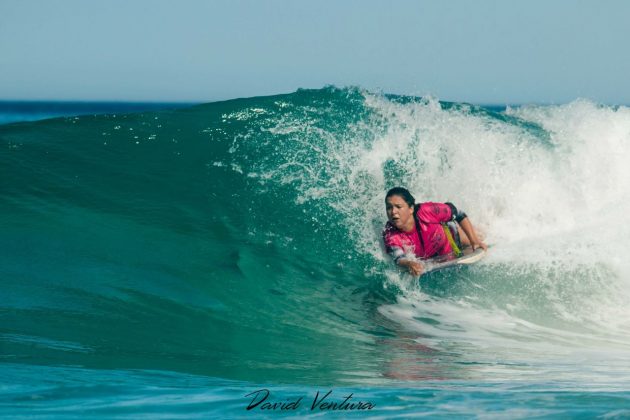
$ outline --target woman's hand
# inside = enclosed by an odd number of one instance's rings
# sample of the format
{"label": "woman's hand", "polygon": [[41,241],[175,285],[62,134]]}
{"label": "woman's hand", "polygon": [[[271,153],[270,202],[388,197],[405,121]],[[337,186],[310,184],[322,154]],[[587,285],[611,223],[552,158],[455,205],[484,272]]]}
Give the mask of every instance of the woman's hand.
{"label": "woman's hand", "polygon": [[471,243],[471,248],[472,246],[473,252],[476,248],[480,247],[485,251],[487,251],[488,248],[486,244],[480,241],[479,242],[475,242]]}
{"label": "woman's hand", "polygon": [[408,270],[412,275],[416,277],[421,275],[424,271],[424,267],[421,263],[416,261],[412,261],[408,268]]}
{"label": "woman's hand", "polygon": [[414,260],[402,259],[397,263],[401,266],[406,268],[409,273],[415,277],[419,276],[424,272],[424,268],[423,264]]}

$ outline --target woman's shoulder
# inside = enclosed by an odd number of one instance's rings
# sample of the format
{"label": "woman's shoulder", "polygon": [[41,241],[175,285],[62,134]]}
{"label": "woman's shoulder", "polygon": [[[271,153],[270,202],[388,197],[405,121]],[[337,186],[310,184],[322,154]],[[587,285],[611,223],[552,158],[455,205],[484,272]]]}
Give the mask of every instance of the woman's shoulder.
{"label": "woman's shoulder", "polygon": [[443,203],[433,202],[425,202],[417,204],[416,213],[421,220],[428,222],[435,222],[436,220],[440,220],[446,217],[450,217],[450,210],[449,206]]}

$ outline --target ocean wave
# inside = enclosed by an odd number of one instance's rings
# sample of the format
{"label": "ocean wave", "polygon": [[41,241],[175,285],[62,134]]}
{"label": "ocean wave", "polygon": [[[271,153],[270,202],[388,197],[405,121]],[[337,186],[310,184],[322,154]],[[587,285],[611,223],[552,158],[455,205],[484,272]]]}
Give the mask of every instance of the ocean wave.
{"label": "ocean wave", "polygon": [[[472,368],[461,369],[469,352],[488,359],[499,352],[504,368],[492,373],[500,377],[516,362],[528,373],[541,367],[537,354],[544,350],[562,358],[579,348],[576,365],[586,353],[627,351],[630,326],[628,264],[622,257],[621,242],[627,229],[621,222],[629,204],[630,182],[627,166],[630,111],[623,107],[611,108],[583,100],[560,106],[528,106],[500,110],[423,98],[375,94],[359,89],[326,88],[282,95],[218,102],[178,110],[65,118],[0,126],[0,198],[3,223],[1,272],[5,293],[0,324],[8,341],[3,357],[26,362],[79,364],[90,367],[163,369],[235,379],[303,382],[380,382],[403,376],[410,356],[422,349],[427,364],[438,353],[444,359],[417,377],[470,377]],[[475,266],[436,274],[418,283],[395,270],[384,255],[379,236],[385,219],[383,200],[386,189],[398,185],[407,186],[420,201],[451,201],[466,211],[492,246],[488,258]]]}

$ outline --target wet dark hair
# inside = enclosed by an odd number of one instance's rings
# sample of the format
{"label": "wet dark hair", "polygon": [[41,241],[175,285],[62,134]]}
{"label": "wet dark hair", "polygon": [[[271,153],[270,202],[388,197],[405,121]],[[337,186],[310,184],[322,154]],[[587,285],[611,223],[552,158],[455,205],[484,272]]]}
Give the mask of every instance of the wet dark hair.
{"label": "wet dark hair", "polygon": [[386,202],[389,197],[394,196],[399,196],[412,208],[415,204],[415,199],[407,189],[400,187],[396,187],[389,190],[386,195],[385,200]]}

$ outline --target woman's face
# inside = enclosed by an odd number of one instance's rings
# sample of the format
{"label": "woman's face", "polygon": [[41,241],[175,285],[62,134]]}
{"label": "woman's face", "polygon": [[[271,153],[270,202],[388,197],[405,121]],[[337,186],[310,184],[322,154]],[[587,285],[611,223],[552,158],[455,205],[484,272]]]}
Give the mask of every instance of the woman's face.
{"label": "woman's face", "polygon": [[408,205],[402,197],[394,194],[386,199],[386,210],[388,219],[398,230],[409,231],[414,228],[413,207]]}

